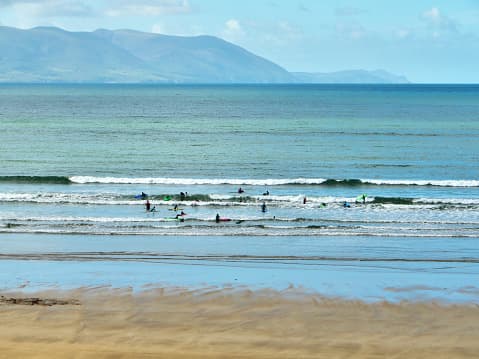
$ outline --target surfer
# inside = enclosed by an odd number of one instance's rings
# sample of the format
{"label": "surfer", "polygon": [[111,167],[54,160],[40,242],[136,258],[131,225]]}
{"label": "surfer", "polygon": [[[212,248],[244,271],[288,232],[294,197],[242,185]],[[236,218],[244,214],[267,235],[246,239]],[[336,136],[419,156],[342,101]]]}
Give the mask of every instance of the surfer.
{"label": "surfer", "polygon": [[349,203],[345,201],[343,204],[343,207],[346,208],[350,208],[351,207]]}
{"label": "surfer", "polygon": [[187,194],[187,191],[186,193],[182,192],[180,192],[180,200],[184,200],[186,198]]}
{"label": "surfer", "polygon": [[219,223],[220,221],[220,216],[217,212],[215,219],[216,223]]}
{"label": "surfer", "polygon": [[268,196],[269,195],[269,191],[267,189],[263,194],[263,196]]}
{"label": "surfer", "polygon": [[364,194],[357,196],[357,197],[355,201],[357,203],[361,203],[365,204],[367,195],[365,194]]}
{"label": "surfer", "polygon": [[150,211],[151,205],[148,199],[147,200],[145,204],[146,210],[146,211]]}
{"label": "surfer", "polygon": [[180,222],[184,222],[184,218],[180,215],[182,214],[176,214],[174,218],[175,219],[179,221]]}
{"label": "surfer", "polygon": [[176,203],[173,209],[175,211],[179,210],[178,209],[178,205]]}
{"label": "surfer", "polygon": [[153,206],[150,211],[151,212],[156,212],[156,206]]}
{"label": "surfer", "polygon": [[264,214],[267,210],[267,207],[265,202],[263,202],[262,207],[261,209]]}
{"label": "surfer", "polygon": [[244,190],[240,187],[239,186],[238,192],[239,194],[244,193]]}
{"label": "surfer", "polygon": [[142,192],[141,193],[141,197],[142,199],[146,199],[148,196],[146,193]]}
{"label": "surfer", "polygon": [[303,204],[306,204],[307,203],[307,199],[305,196],[303,199]]}

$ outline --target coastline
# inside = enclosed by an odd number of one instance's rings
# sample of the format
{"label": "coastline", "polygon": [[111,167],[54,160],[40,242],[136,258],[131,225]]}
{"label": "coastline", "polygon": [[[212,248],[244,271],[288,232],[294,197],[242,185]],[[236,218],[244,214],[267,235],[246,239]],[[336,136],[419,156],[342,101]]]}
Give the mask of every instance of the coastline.
{"label": "coastline", "polygon": [[0,304],[2,320],[0,342],[3,357],[61,357],[94,358],[123,357],[149,358],[154,357],[177,358],[290,358],[344,357],[367,358],[377,357],[472,358],[478,352],[479,308],[473,304],[447,304],[435,302],[419,302],[406,301],[398,303],[385,302],[367,303],[361,301],[327,297],[293,288],[282,291],[269,289],[227,288],[207,287],[195,290],[178,287],[155,288],[136,292],[129,288],[114,289],[102,287],[86,287],[68,291],[51,290],[34,293],[16,292],[0,293],[7,298],[33,297],[59,301],[60,305],[26,305],[7,303]]}

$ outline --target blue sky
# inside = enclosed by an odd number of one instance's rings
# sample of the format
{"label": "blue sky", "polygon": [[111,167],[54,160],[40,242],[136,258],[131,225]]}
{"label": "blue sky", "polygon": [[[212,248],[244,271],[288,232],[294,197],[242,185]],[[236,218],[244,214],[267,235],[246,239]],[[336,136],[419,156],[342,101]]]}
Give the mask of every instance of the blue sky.
{"label": "blue sky", "polygon": [[91,31],[99,28],[116,29],[128,28],[142,31],[185,36],[204,34],[218,36],[241,46],[282,66],[290,71],[326,72],[350,69],[381,69],[407,76],[412,82],[447,83],[479,83],[479,0],[404,0],[400,1],[372,0],[327,1],[322,0],[93,0],[0,0],[0,25],[27,28],[38,26],[56,26],[72,31]]}

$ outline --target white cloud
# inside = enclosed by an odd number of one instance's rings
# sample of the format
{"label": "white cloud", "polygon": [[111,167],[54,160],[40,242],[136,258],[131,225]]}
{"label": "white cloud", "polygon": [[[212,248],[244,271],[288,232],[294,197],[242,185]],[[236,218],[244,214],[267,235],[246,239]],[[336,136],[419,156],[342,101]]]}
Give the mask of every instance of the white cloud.
{"label": "white cloud", "polygon": [[424,18],[436,23],[441,21],[441,15],[439,9],[435,7],[434,7],[429,10],[426,10],[423,14],[423,16]]}
{"label": "white cloud", "polygon": [[422,17],[428,27],[431,29],[432,35],[435,39],[441,37],[441,34],[454,33],[458,31],[458,26],[456,22],[451,19],[447,16],[442,14],[440,10],[436,6],[430,9],[423,12]]}
{"label": "white cloud", "polygon": [[228,40],[232,41],[236,41],[244,37],[245,33],[244,29],[241,25],[239,20],[235,19],[230,19],[225,22],[225,27],[222,33],[222,37]]}
{"label": "white cloud", "polygon": [[136,1],[122,0],[124,1],[115,2],[113,6],[106,10],[106,14],[110,16],[137,15],[144,16],[155,16],[173,14],[189,13],[191,10],[188,0],[155,0],[145,1],[147,0]]}
{"label": "white cloud", "polygon": [[0,0],[0,7],[11,7],[24,17],[28,16],[48,18],[55,17],[82,17],[94,15],[94,11],[90,6],[85,4],[84,1],[78,0]]}
{"label": "white cloud", "polygon": [[165,33],[165,31],[163,25],[157,23],[153,25],[151,31],[152,33],[161,34]]}
{"label": "white cloud", "polygon": [[235,19],[229,19],[225,24],[228,31],[230,31],[237,32],[242,30],[239,21]]}

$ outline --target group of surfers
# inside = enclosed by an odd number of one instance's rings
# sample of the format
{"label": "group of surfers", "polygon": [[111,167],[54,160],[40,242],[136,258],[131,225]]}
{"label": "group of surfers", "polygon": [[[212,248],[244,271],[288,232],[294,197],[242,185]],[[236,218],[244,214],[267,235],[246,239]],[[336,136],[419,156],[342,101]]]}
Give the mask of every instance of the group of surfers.
{"label": "group of surfers", "polygon": [[[156,206],[152,206],[150,202],[146,193],[142,192],[140,196],[142,199],[146,199],[145,208],[147,212],[156,212]],[[178,207],[178,203],[171,209],[176,212],[181,211],[180,213],[176,213],[174,219],[181,219],[187,215],[182,209]],[[367,194],[362,194],[356,198],[356,203],[366,203]],[[266,202],[263,201],[261,208],[261,210],[263,213],[267,212]],[[187,192],[180,192],[180,200],[184,200],[187,196]],[[350,208],[351,206],[346,200],[343,204],[343,208]],[[217,212],[215,219],[217,223],[221,221],[221,218]],[[240,186],[237,192],[240,194],[244,193],[244,191]],[[267,189],[263,194],[263,196],[269,196],[269,192]],[[307,199],[305,196],[303,199],[303,204],[307,204]],[[326,207],[326,204],[322,202],[322,206]]]}

